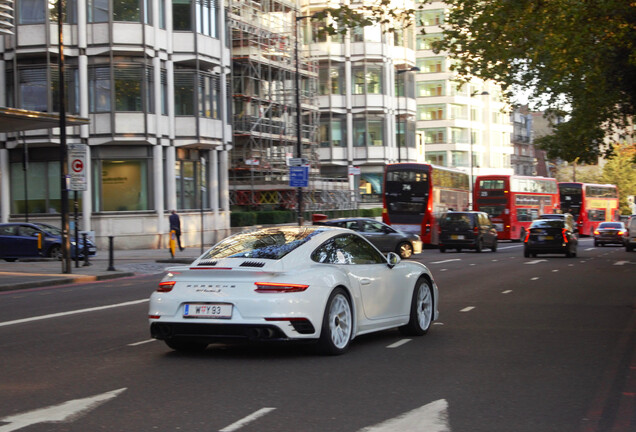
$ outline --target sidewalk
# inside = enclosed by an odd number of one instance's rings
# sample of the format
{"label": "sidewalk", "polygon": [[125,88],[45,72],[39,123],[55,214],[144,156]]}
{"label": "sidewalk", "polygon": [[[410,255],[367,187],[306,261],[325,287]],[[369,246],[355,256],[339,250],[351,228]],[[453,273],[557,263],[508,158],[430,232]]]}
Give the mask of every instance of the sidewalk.
{"label": "sidewalk", "polygon": [[5,291],[46,286],[111,279],[132,276],[136,274],[157,274],[174,265],[189,264],[201,255],[201,247],[192,247],[181,251],[177,251],[173,259],[168,249],[120,250],[113,251],[113,270],[109,270],[109,251],[99,251],[97,257],[90,257],[90,266],[84,266],[84,261],[80,260],[77,268],[75,261],[71,261],[71,274],[63,273],[62,262],[45,258],[39,259],[26,259],[22,261],[8,262],[0,260],[0,291]]}

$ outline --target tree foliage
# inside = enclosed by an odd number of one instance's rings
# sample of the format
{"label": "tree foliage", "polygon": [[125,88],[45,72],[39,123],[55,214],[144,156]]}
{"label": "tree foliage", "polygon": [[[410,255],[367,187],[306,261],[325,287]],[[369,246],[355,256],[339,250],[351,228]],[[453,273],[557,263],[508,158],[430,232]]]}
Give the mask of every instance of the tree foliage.
{"label": "tree foliage", "polygon": [[555,125],[555,134],[540,139],[539,144],[548,151],[548,156],[591,163],[603,152],[603,139],[609,131],[624,130],[627,119],[635,114],[636,100],[636,10],[632,0],[447,0],[451,7],[446,26],[445,37],[436,47],[459,61],[456,70],[464,80],[474,76],[499,82],[510,97],[518,88],[528,92],[532,110],[548,110],[552,118],[567,119]]}
{"label": "tree foliage", "polygon": [[614,154],[604,165],[601,178],[601,183],[615,184],[618,189],[621,214],[631,214],[631,210],[627,201],[627,196],[632,195],[636,195],[636,162],[636,145],[616,145],[614,148]]}
{"label": "tree foliage", "polygon": [[[550,158],[559,157],[567,161],[594,163],[606,148],[601,145],[609,131],[627,135],[626,121],[636,113],[636,8],[632,0],[446,0],[450,10],[444,25],[444,38],[435,44],[435,51],[446,53],[456,61],[453,67],[460,81],[468,81],[474,77],[495,81],[501,85],[506,95],[510,97],[522,90],[527,95],[532,110],[546,111],[551,119],[566,119],[555,125],[554,134],[539,139],[538,144],[547,151]],[[371,6],[362,6],[361,1],[320,12],[320,18],[330,17],[330,23],[325,28],[329,33],[342,32],[357,25],[387,24],[389,31],[396,28],[395,19],[401,27],[413,22],[414,9],[396,9],[389,0],[378,0]],[[430,0],[420,0],[420,7]]]}

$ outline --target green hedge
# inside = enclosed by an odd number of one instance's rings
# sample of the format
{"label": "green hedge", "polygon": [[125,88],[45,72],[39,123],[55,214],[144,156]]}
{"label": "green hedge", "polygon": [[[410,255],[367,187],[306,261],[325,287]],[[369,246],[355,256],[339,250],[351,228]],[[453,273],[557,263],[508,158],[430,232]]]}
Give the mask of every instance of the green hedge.
{"label": "green hedge", "polygon": [[[287,210],[271,211],[239,211],[233,210],[230,216],[231,227],[237,227],[259,225],[267,225],[293,223],[297,222],[296,212]],[[351,217],[377,217],[382,215],[382,208],[371,208],[369,209],[345,210],[333,210],[327,211],[321,214],[326,214],[328,218]],[[313,213],[321,213],[319,212],[304,212],[304,220],[311,222]]]}

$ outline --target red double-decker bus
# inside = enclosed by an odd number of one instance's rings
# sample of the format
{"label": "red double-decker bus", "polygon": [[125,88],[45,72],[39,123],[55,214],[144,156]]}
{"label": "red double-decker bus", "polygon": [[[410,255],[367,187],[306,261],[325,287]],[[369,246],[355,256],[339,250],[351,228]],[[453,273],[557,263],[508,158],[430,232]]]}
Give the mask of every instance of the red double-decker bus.
{"label": "red double-decker bus", "polygon": [[529,225],[541,214],[556,213],[559,208],[558,182],[553,178],[510,175],[482,175],[476,177],[474,193],[475,210],[483,211],[489,214],[498,231],[498,239],[505,240],[523,240]]}
{"label": "red double-decker bus", "polygon": [[469,202],[470,191],[468,174],[458,170],[421,163],[399,163],[386,165],[385,169],[383,187],[383,221],[402,231],[418,234],[424,244],[438,244],[438,218],[449,210],[467,210]]}
{"label": "red double-decker bus", "polygon": [[606,221],[616,221],[620,220],[619,200],[617,186],[608,184],[595,184],[571,182],[559,182],[560,198],[561,211],[572,214],[577,222],[579,234],[585,236],[591,236],[600,223]]}

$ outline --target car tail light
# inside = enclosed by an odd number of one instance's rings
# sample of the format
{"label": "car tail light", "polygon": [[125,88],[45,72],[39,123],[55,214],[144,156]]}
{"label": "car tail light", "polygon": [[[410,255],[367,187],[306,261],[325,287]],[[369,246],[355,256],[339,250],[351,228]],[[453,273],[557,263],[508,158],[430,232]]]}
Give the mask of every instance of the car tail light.
{"label": "car tail light", "polygon": [[255,291],[261,293],[280,293],[301,292],[306,290],[310,285],[300,284],[278,283],[268,282],[254,282],[257,287]]}
{"label": "car tail light", "polygon": [[564,227],[562,230],[562,234],[564,242],[568,243],[567,233],[566,235],[567,231]]}
{"label": "car tail light", "polygon": [[594,235],[599,235],[599,231],[598,230],[594,230],[594,234],[593,232]]}
{"label": "car tail light", "polygon": [[530,231],[527,231],[526,234],[524,241],[525,242],[527,243],[529,239],[530,235]]}
{"label": "car tail light", "polygon": [[626,233],[623,231],[619,231],[618,234],[620,236],[622,236]]}
{"label": "car tail light", "polygon": [[158,288],[157,287],[157,292],[170,292],[173,288],[176,283],[177,282],[173,280],[171,281],[164,281],[160,282]]}

